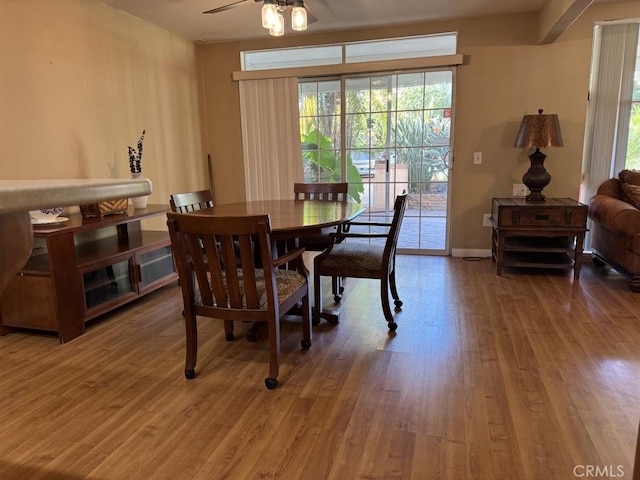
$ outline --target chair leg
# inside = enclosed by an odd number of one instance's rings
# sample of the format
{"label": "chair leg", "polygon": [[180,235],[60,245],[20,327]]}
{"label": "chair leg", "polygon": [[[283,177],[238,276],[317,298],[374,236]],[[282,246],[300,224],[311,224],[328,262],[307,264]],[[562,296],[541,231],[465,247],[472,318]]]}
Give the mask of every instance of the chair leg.
{"label": "chair leg", "polygon": [[334,297],[334,302],[338,305],[341,301],[341,295],[344,289],[341,285],[342,277],[338,276],[332,276],[332,293]]}
{"label": "chair leg", "polygon": [[265,384],[268,389],[275,389],[278,385],[278,381],[277,379],[279,371],[280,349],[280,319],[273,319],[269,321],[269,355],[270,359],[269,370],[269,377],[265,378]]}
{"label": "chair leg", "polygon": [[195,378],[195,369],[197,357],[198,342],[197,335],[197,323],[195,315],[189,315],[185,314],[184,317],[185,321],[186,343],[185,378],[190,379]]}
{"label": "chair leg", "polygon": [[320,321],[320,317],[322,310],[322,289],[321,278],[318,272],[318,268],[314,268],[314,306],[312,312],[312,321],[314,325],[318,325]]}
{"label": "chair leg", "polygon": [[233,341],[234,339],[234,326],[233,321],[229,320],[225,320],[224,322],[225,336],[227,341]]}
{"label": "chair leg", "polygon": [[344,287],[341,285],[346,277],[336,276],[338,277],[331,277],[331,292],[333,296],[333,301],[339,304],[342,300],[342,294],[344,291]]}
{"label": "chair leg", "polygon": [[384,276],[381,279],[381,302],[384,315],[388,323],[388,327],[390,331],[394,331],[397,329],[397,325],[394,320],[393,315],[390,308],[389,299],[389,284],[388,277]]}
{"label": "chair leg", "polygon": [[401,309],[403,303],[399,298],[398,292],[397,291],[395,275],[395,268],[390,274],[389,276],[390,288],[392,295],[394,299],[394,304],[396,308],[396,311]]}
{"label": "chair leg", "polygon": [[303,339],[301,343],[301,347],[306,350],[311,347],[312,331],[312,320],[311,307],[309,299],[309,294],[302,298],[302,317],[303,335]]}

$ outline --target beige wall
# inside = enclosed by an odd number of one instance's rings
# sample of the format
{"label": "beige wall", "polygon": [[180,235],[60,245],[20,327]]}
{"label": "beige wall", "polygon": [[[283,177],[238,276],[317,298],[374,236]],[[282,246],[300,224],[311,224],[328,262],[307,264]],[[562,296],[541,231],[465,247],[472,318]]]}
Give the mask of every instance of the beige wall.
{"label": "beige wall", "polygon": [[[469,19],[460,21],[419,24],[404,27],[358,30],[311,35],[289,35],[276,39],[246,41],[202,46],[203,56],[208,139],[214,162],[214,183],[217,203],[225,203],[244,200],[244,191],[238,93],[238,85],[231,80],[231,72],[240,69],[239,51],[308,44],[336,43],[376,38],[459,31],[458,52],[467,55],[468,63],[458,68],[452,204],[452,249],[468,250],[490,248],[490,230],[482,225],[482,214],[489,212],[491,197],[512,196],[512,183],[519,183],[529,164],[529,151],[512,147],[523,114],[533,114],[540,108],[559,115],[565,147],[544,151],[549,156],[545,164],[552,176],[551,184],[543,191],[548,196],[578,198],[580,180],[588,79],[594,21],[630,17],[640,17],[640,2],[630,1],[594,5],[552,45],[537,45],[536,16],[529,14]],[[474,151],[483,151],[483,165],[473,165]]]}
{"label": "beige wall", "polygon": [[[490,232],[481,226],[492,196],[511,196],[511,183],[518,182],[528,167],[527,151],[511,147],[523,114],[534,113],[539,108],[559,115],[566,147],[545,151],[552,182],[545,190],[546,195],[578,197],[593,21],[640,16],[640,1],[603,3],[592,7],[552,45],[536,46],[536,18],[532,15],[517,15],[319,34],[287,35],[283,37],[200,46],[93,0],[8,0],[0,2],[0,106],[0,142],[3,158],[0,164],[0,178],[42,178],[129,177],[126,146],[134,144],[143,128],[147,130],[143,160],[144,175],[153,180],[152,202],[166,203],[171,192],[209,187],[206,153],[212,155],[214,195],[218,204],[244,200],[244,190],[238,90],[230,75],[239,67],[239,51],[302,44],[333,43],[458,30],[460,51],[469,61],[458,69],[458,80],[452,208],[452,247],[456,249],[485,249],[490,247]],[[473,165],[474,151],[483,151],[483,165]]]}
{"label": "beige wall", "polygon": [[197,46],[192,42],[93,0],[3,0],[0,4],[0,142],[1,148],[0,179],[130,177],[126,145],[135,145],[143,128],[147,131],[142,159],[144,175],[153,181],[152,203],[168,203],[168,194],[179,190],[209,187],[204,137],[200,65]]}

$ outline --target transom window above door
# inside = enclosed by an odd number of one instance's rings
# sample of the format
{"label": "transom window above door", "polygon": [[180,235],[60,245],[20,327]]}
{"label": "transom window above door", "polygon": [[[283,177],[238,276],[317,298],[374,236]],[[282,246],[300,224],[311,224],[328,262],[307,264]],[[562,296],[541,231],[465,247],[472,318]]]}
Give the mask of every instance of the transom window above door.
{"label": "transom window above door", "polygon": [[241,63],[242,71],[250,71],[341,64],[438,56],[452,55],[456,53],[457,45],[457,32],[439,34],[376,40],[330,45],[309,46],[289,48],[247,51],[241,52]]}

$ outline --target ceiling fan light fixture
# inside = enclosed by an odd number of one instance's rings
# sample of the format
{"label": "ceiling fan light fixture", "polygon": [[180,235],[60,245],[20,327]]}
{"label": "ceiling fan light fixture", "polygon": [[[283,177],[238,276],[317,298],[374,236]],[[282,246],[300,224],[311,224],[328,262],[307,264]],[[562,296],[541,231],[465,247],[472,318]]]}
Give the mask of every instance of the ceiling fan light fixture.
{"label": "ceiling fan light fixture", "polygon": [[293,30],[298,31],[303,31],[307,29],[307,12],[304,6],[303,0],[296,0],[293,4],[291,15],[291,26]]}
{"label": "ceiling fan light fixture", "polygon": [[274,0],[265,0],[261,11],[262,15],[262,26],[267,29],[272,29],[276,25],[278,12]]}
{"label": "ceiling fan light fixture", "polygon": [[274,23],[269,30],[269,34],[272,36],[276,36],[276,37],[285,35],[284,34],[284,18],[282,14],[278,12],[275,17],[275,21]]}

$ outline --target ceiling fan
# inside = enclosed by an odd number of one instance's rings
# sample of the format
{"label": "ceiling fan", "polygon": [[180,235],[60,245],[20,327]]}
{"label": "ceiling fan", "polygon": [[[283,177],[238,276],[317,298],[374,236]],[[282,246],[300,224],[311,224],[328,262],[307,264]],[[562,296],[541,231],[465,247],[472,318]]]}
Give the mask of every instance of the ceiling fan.
{"label": "ceiling fan", "polygon": [[301,31],[306,30],[307,25],[317,21],[317,17],[311,8],[302,0],[236,0],[231,3],[203,12],[203,14],[209,14],[218,13],[239,6],[253,2],[263,2],[262,13],[262,27],[269,29],[270,35],[277,36],[281,36],[284,32],[284,19],[283,12],[288,11],[291,15],[291,26],[293,30]]}

